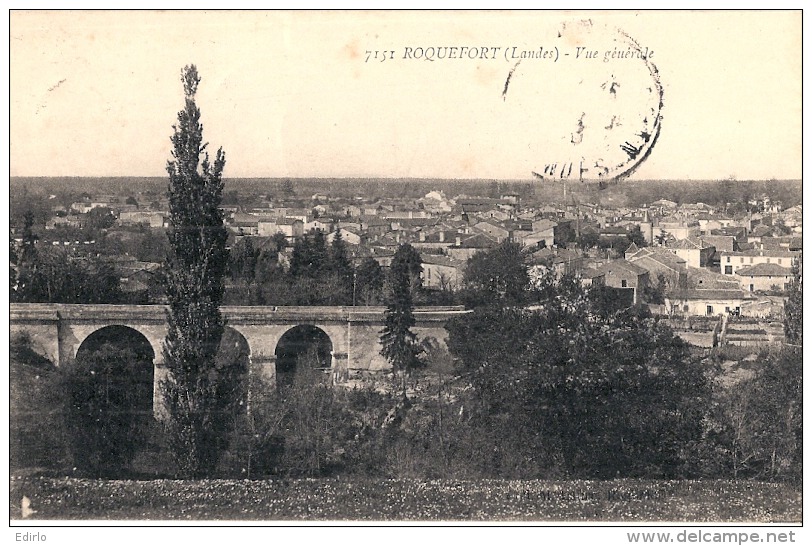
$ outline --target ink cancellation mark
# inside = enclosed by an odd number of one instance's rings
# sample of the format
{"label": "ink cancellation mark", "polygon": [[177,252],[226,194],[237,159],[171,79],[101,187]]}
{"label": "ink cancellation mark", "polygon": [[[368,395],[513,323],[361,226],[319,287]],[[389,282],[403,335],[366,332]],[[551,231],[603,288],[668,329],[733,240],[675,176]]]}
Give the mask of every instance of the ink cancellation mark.
{"label": "ink cancellation mark", "polygon": [[575,51],[579,54],[567,54],[567,64],[551,68],[545,64],[517,61],[506,75],[501,97],[506,109],[518,109],[534,123],[528,149],[537,151],[530,160],[530,170],[536,178],[547,181],[565,181],[596,182],[602,187],[628,177],[651,155],[661,130],[663,99],[663,88],[657,68],[651,60],[651,52],[621,30],[595,26],[591,20],[563,24],[557,36],[562,51]]}

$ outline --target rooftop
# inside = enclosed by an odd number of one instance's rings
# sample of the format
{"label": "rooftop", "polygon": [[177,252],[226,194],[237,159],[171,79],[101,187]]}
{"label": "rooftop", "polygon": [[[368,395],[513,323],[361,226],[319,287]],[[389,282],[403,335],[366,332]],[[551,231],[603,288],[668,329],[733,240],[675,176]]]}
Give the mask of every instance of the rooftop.
{"label": "rooftop", "polygon": [[786,267],[783,267],[777,264],[767,263],[763,263],[741,268],[736,270],[735,274],[741,276],[787,276],[792,274],[791,269]]}

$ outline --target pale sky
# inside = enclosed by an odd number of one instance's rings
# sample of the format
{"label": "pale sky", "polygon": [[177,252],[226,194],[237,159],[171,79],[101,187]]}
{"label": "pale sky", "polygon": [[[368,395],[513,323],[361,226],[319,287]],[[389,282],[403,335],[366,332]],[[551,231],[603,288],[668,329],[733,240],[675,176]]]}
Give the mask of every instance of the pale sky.
{"label": "pale sky", "polygon": [[[227,152],[226,177],[420,177],[524,179],[560,157],[591,156],[568,139],[580,115],[591,136],[615,104],[578,91],[585,85],[597,84],[609,73],[619,80],[617,97],[626,99],[623,130],[635,132],[635,107],[645,101],[632,98],[645,79],[644,63],[633,59],[603,63],[604,52],[616,45],[604,38],[617,28],[651,51],[663,90],[661,132],[657,144],[632,179],[801,178],[801,12],[277,12],[12,12],[10,18],[10,175],[15,176],[163,176],[170,149],[171,128],[183,103],[179,72],[184,65],[195,62],[203,79],[197,97],[207,142]],[[402,58],[421,47],[500,48],[493,58],[422,60]],[[558,60],[523,59],[519,67],[506,51],[548,51],[556,47],[574,54]],[[580,40],[557,34],[588,18],[599,32]],[[394,59],[365,62],[366,50],[394,51]],[[599,51],[598,59],[573,59],[578,45]],[[502,96],[508,74],[516,67],[508,92]]]}

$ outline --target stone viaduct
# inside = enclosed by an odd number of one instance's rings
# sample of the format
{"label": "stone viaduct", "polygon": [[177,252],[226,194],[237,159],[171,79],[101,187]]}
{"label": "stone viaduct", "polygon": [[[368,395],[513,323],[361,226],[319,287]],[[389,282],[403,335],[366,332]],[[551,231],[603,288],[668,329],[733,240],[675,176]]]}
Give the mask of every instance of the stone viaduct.
{"label": "stone viaduct", "polygon": [[[306,325],[320,329],[329,339],[331,360],[329,370],[333,381],[339,383],[357,372],[389,370],[389,364],[380,354],[381,346],[379,338],[384,319],[385,307],[254,307],[222,306],[227,328],[237,332],[248,349],[248,375],[264,380],[265,384],[274,384],[276,379],[278,346],[283,335],[299,326]],[[85,342],[108,327],[126,328],[149,343],[153,354],[155,393],[157,402],[157,387],[167,371],[163,365],[162,345],[167,332],[166,307],[157,305],[16,304],[10,304],[10,333],[28,332],[35,350],[58,365],[74,358]],[[414,312],[416,324],[413,330],[421,340],[432,336],[444,344],[447,334],[444,327],[447,320],[466,312],[463,307],[417,307]]]}

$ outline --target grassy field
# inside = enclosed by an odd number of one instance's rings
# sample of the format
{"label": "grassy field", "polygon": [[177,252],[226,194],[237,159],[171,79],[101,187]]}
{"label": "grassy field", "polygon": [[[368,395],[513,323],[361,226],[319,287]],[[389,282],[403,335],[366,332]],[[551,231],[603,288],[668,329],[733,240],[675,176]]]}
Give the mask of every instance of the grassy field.
{"label": "grassy field", "polygon": [[432,521],[514,521],[715,522],[788,523],[801,522],[802,506],[800,490],[784,484],[724,480],[690,481],[622,480],[598,481],[481,480],[477,481],[436,480],[349,480],[339,479],[255,481],[223,480],[180,481],[166,480],[139,481],[33,477],[11,478],[11,519],[21,519],[21,499],[26,496],[35,512],[28,520],[252,520],[275,521],[295,520]]}

